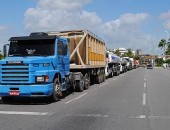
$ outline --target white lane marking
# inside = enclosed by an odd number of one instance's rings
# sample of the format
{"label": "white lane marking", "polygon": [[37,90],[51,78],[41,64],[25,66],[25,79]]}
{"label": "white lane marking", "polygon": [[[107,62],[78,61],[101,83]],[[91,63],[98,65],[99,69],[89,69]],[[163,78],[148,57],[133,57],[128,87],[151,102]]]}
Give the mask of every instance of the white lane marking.
{"label": "white lane marking", "polygon": [[114,80],[118,79],[116,78],[112,79]]}
{"label": "white lane marking", "polygon": [[146,88],[146,83],[144,83],[144,88]]}
{"label": "white lane marking", "polygon": [[0,114],[13,115],[49,115],[49,113],[43,112],[26,112],[12,111],[0,111]]}
{"label": "white lane marking", "polygon": [[143,79],[146,80],[146,78]]}
{"label": "white lane marking", "polygon": [[118,77],[124,77],[126,75],[121,75]]}
{"label": "white lane marking", "polygon": [[146,93],[143,93],[143,99],[142,104],[145,105],[146,105]]}
{"label": "white lane marking", "polygon": [[139,118],[142,119],[146,118],[146,116],[144,115],[140,115]]}
{"label": "white lane marking", "polygon": [[146,115],[142,115],[138,116],[131,117],[129,118],[141,119],[145,119],[146,117]]}
{"label": "white lane marking", "polygon": [[170,116],[151,116],[147,118],[154,119],[170,119]]}
{"label": "white lane marking", "polygon": [[153,115],[146,117],[146,115],[142,115],[138,116],[132,116],[128,118],[140,119],[144,119],[146,118],[153,119],[157,119],[170,120],[170,116],[151,116]]}
{"label": "white lane marking", "polygon": [[109,83],[107,82],[99,86],[99,88],[106,85],[107,84]]}
{"label": "white lane marking", "polygon": [[88,93],[85,93],[81,95],[80,96],[69,101],[64,104],[67,104],[80,98],[86,95]]}
{"label": "white lane marking", "polygon": [[96,114],[77,114],[79,115],[75,115],[73,116],[82,117],[100,117],[105,118],[109,116],[109,115]]}

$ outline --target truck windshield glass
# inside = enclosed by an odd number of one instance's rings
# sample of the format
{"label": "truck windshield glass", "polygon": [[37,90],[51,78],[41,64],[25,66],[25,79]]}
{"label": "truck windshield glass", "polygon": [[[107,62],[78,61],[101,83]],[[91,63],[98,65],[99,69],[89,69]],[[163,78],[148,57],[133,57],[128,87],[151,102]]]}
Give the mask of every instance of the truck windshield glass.
{"label": "truck windshield glass", "polygon": [[55,40],[27,40],[29,41],[23,40],[19,40],[21,41],[11,41],[9,51],[9,56],[49,56],[54,55],[55,49]]}

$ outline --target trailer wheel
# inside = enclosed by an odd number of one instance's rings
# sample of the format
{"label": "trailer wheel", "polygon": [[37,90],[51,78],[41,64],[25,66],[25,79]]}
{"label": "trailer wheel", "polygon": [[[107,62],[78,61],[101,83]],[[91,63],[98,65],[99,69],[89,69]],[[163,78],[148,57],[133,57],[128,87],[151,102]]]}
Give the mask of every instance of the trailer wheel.
{"label": "trailer wheel", "polygon": [[103,81],[104,83],[106,79],[105,75],[105,72],[103,71],[102,75],[103,79]]}
{"label": "trailer wheel", "polygon": [[80,76],[80,80],[76,81],[76,90],[80,92],[83,92],[84,88],[84,79],[82,73]]}
{"label": "trailer wheel", "polygon": [[102,75],[100,74],[96,76],[96,83],[99,84],[102,82]]}
{"label": "trailer wheel", "polygon": [[110,72],[112,73],[108,76],[111,78],[114,76],[114,72]]}
{"label": "trailer wheel", "polygon": [[85,90],[89,88],[90,84],[90,80],[88,75],[87,72],[84,76],[84,88]]}
{"label": "trailer wheel", "polygon": [[54,102],[58,101],[60,96],[62,96],[61,85],[59,78],[55,78],[54,82],[53,83],[53,91],[51,96],[49,97],[50,101]]}

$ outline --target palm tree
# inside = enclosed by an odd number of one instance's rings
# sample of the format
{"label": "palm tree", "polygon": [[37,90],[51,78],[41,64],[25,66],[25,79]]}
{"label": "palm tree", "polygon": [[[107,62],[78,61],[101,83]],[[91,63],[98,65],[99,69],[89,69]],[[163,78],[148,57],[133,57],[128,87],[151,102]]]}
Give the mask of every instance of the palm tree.
{"label": "palm tree", "polygon": [[133,58],[134,56],[134,55],[131,48],[129,48],[128,47],[127,52],[128,57]]}
{"label": "palm tree", "polygon": [[167,43],[165,39],[161,39],[158,45],[158,48],[162,48],[160,49],[164,48],[164,56],[165,54],[165,47],[168,43],[168,41]]}

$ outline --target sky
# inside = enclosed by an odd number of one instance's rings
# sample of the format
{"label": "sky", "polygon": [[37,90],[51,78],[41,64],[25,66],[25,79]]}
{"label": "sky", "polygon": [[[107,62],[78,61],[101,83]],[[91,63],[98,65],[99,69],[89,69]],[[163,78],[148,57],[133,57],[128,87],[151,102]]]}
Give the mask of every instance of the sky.
{"label": "sky", "polygon": [[170,1],[168,0],[113,0],[10,0],[1,0],[0,9],[0,50],[2,50],[3,45],[9,43],[9,38],[13,36],[23,36],[28,35],[32,32],[39,32],[71,30],[77,30],[82,29],[89,30],[104,40],[108,49],[123,48],[130,48],[133,50],[142,49],[143,54],[154,54],[161,55],[164,51],[157,47],[161,38],[165,38],[164,39],[168,40],[170,36]]}

